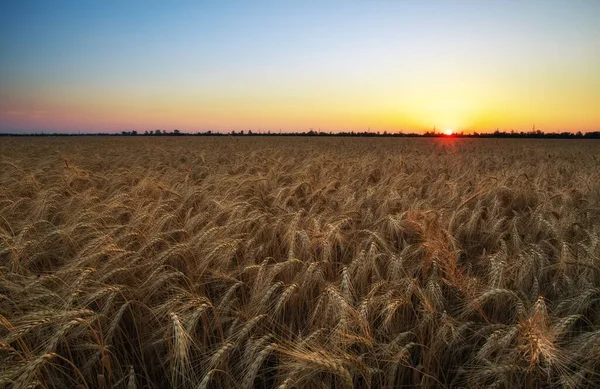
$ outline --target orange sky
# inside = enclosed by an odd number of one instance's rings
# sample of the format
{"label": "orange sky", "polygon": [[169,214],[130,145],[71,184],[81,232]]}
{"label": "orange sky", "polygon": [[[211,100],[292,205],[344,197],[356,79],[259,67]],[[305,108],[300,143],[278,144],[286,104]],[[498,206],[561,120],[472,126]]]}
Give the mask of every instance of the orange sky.
{"label": "orange sky", "polygon": [[600,14],[600,2],[574,0],[569,2],[539,1],[522,2],[422,1],[340,2],[291,4],[276,2],[211,5],[187,1],[168,6],[160,2],[127,2],[120,5],[91,2],[0,4],[2,19],[0,50],[0,132],[109,132],[125,130],[238,131],[305,131],[311,128],[327,131],[357,130],[421,132],[434,128],[460,131],[529,130],[534,126],[544,131],[600,131],[600,28],[597,19]]}

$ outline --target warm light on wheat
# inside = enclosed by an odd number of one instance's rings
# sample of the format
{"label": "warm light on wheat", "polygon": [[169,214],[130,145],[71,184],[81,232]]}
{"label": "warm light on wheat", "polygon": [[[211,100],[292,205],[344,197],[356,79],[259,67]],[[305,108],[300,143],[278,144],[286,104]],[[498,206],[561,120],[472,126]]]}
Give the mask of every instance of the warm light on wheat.
{"label": "warm light on wheat", "polygon": [[177,388],[224,388],[565,387],[598,387],[600,284],[600,174],[597,168],[600,146],[592,141],[458,140],[449,148],[440,139],[190,138],[6,138],[0,140],[0,387]]}

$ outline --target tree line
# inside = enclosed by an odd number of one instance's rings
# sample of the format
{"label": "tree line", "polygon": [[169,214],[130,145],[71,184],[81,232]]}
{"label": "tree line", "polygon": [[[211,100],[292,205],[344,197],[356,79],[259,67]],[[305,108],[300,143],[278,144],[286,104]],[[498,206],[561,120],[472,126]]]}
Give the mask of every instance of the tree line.
{"label": "tree line", "polygon": [[323,137],[428,137],[448,138],[450,137],[457,138],[535,138],[558,139],[600,139],[600,131],[582,133],[581,130],[575,133],[571,132],[555,132],[547,133],[537,130],[527,132],[505,131],[497,130],[493,132],[476,132],[470,133],[458,132],[451,135],[446,135],[435,130],[426,132],[422,134],[414,133],[379,131],[376,132],[366,131],[327,132],[314,130],[294,132],[254,132],[250,130],[246,131],[214,132],[210,130],[192,133],[184,133],[178,130],[169,131],[157,129],[156,130],[140,132],[134,130],[117,133],[29,133],[25,134],[13,133],[0,133],[0,136],[15,136],[19,137],[34,136],[236,136],[287,136],[291,137],[298,136]]}

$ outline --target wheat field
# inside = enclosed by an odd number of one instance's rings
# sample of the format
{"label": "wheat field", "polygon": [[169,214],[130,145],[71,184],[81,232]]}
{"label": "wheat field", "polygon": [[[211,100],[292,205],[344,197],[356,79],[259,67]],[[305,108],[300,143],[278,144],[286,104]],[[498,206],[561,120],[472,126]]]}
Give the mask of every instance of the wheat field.
{"label": "wheat field", "polygon": [[0,387],[13,388],[462,388],[591,388],[600,386],[600,143],[595,141],[239,137],[89,137],[81,138],[0,138]]}

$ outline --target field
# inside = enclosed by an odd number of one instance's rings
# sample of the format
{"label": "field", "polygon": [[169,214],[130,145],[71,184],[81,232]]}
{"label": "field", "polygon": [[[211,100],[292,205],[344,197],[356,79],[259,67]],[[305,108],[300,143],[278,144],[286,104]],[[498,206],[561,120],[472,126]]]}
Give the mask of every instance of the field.
{"label": "field", "polygon": [[333,388],[460,387],[477,388],[550,387],[583,388],[600,387],[600,143],[595,141],[337,138],[88,137],[84,138],[0,138],[0,388]]}

